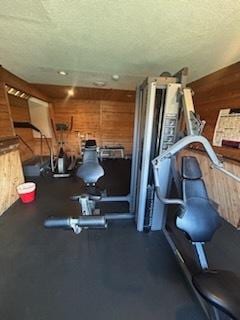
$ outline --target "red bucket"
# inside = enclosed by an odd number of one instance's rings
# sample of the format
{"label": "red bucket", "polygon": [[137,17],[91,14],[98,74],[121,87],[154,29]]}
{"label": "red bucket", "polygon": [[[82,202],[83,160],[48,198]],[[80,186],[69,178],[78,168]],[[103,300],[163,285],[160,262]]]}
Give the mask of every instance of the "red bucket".
{"label": "red bucket", "polygon": [[25,203],[29,203],[35,200],[36,188],[36,184],[32,182],[27,182],[22,184],[17,187],[17,191],[20,197],[22,202]]}

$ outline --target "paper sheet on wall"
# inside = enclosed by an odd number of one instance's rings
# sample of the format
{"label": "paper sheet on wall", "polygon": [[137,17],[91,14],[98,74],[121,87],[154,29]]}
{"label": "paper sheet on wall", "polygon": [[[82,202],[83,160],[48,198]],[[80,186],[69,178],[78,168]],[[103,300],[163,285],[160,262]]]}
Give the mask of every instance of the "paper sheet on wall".
{"label": "paper sheet on wall", "polygon": [[216,146],[221,146],[223,145],[223,141],[227,141],[240,143],[240,109],[232,109],[228,108],[230,109],[224,109],[220,110],[215,128],[213,140],[213,145]]}

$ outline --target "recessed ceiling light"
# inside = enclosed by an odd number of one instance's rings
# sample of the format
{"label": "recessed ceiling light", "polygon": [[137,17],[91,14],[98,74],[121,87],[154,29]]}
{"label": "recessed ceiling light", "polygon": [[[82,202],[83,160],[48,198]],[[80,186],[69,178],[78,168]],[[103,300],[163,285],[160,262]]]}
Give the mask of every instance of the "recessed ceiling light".
{"label": "recessed ceiling light", "polygon": [[116,81],[118,81],[120,77],[118,74],[114,74],[113,76],[112,74],[112,79]]}
{"label": "recessed ceiling light", "polygon": [[102,87],[106,85],[106,83],[102,81],[96,81],[92,83],[96,86],[101,87]]}
{"label": "recessed ceiling light", "polygon": [[58,71],[58,74],[65,76],[68,74],[66,71],[60,70],[62,71]]}
{"label": "recessed ceiling light", "polygon": [[113,74],[112,77],[113,80],[118,81],[120,77],[118,74]]}
{"label": "recessed ceiling light", "polygon": [[74,94],[74,90],[73,89],[69,89],[68,91],[68,95],[71,96],[75,95]]}

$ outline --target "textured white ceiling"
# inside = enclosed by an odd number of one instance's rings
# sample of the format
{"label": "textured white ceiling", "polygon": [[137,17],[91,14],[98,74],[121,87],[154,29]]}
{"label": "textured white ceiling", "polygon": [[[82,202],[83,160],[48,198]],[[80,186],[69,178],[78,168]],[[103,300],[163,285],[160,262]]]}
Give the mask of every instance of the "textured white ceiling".
{"label": "textured white ceiling", "polygon": [[[157,75],[166,70],[174,73],[186,65],[190,68],[190,81],[240,60],[240,0],[40,0],[0,0],[0,62],[5,68],[31,82],[69,85],[92,86],[94,81],[101,80],[107,82],[107,87],[131,89],[147,75]],[[58,75],[57,70],[66,70],[69,74],[65,77]],[[119,74],[121,79],[117,82],[111,79],[111,74]]]}

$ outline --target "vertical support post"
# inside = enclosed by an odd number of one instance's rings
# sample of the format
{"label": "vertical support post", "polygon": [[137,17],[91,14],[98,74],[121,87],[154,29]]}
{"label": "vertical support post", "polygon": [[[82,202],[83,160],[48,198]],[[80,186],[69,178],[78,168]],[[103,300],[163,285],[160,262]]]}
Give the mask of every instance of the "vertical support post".
{"label": "vertical support post", "polygon": [[147,188],[149,171],[150,161],[150,156],[152,136],[153,123],[154,111],[156,92],[156,82],[152,82],[148,84],[148,90],[147,103],[146,114],[145,127],[143,143],[142,157],[141,168],[142,168],[141,172],[140,183],[139,187],[140,187],[138,199],[137,216],[137,231],[143,231],[144,225],[145,212],[146,200],[147,193],[146,192]]}
{"label": "vertical support post", "polygon": [[213,312],[214,320],[221,320],[221,317],[218,310],[214,307],[212,307]]}
{"label": "vertical support post", "polygon": [[184,88],[183,91],[182,101],[184,110],[185,121],[188,135],[193,135],[194,133],[193,126],[192,128],[191,113],[193,113],[194,115],[195,111],[194,106],[192,98],[192,92],[190,88]]}
{"label": "vertical support post", "polygon": [[139,152],[139,141],[140,121],[140,117],[142,109],[142,100],[141,89],[139,86],[136,91],[135,113],[134,118],[134,130],[133,139],[132,156],[131,175],[130,196],[130,203],[129,208],[132,213],[135,211],[136,201],[136,192],[137,176]]}

